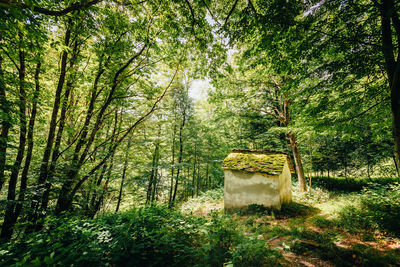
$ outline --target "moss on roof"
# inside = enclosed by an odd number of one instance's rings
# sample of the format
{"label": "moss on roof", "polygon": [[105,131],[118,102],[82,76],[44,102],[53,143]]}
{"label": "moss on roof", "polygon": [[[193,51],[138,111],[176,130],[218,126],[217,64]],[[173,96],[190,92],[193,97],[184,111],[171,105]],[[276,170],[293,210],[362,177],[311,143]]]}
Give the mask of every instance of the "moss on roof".
{"label": "moss on roof", "polygon": [[258,172],[273,175],[278,175],[282,173],[285,162],[288,161],[290,169],[291,165],[290,160],[287,154],[275,152],[270,152],[260,153],[260,150],[253,154],[251,150],[247,151],[238,151],[232,150],[232,153],[227,156],[224,161],[222,165],[223,169],[234,170],[241,170],[249,172]]}

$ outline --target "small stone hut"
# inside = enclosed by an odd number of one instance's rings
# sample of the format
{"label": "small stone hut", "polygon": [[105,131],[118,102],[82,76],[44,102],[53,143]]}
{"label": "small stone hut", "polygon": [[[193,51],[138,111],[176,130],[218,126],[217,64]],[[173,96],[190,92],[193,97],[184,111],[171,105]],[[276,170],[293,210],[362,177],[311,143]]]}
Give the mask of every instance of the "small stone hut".
{"label": "small stone hut", "polygon": [[231,152],[225,159],[222,166],[225,172],[224,195],[224,206],[225,210],[240,208],[246,208],[251,204],[256,204],[278,209],[280,209],[282,204],[290,202],[292,197],[291,184],[291,174],[295,172],[290,158],[286,153],[282,152],[267,150],[232,149]]}

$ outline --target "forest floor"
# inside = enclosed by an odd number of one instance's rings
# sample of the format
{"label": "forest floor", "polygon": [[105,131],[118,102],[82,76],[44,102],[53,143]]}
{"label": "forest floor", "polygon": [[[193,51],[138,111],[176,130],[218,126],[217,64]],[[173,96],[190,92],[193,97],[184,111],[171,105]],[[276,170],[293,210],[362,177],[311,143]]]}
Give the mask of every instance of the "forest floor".
{"label": "forest floor", "polygon": [[[281,264],[291,266],[400,266],[400,240],[398,236],[375,229],[360,228],[358,224],[350,221],[344,222],[341,214],[345,214],[347,209],[359,206],[362,195],[361,191],[357,192],[350,192],[329,190],[319,187],[315,187],[305,194],[301,194],[295,191],[293,195],[293,202],[283,207],[281,211],[269,211],[256,208],[243,212],[238,212],[228,215],[238,223],[240,231],[246,235],[254,235],[260,240],[264,240],[269,248],[280,251],[284,259]],[[208,198],[197,198],[190,200],[182,206],[182,211],[189,211],[198,216],[208,216],[213,212],[223,213],[223,195],[218,199]]]}

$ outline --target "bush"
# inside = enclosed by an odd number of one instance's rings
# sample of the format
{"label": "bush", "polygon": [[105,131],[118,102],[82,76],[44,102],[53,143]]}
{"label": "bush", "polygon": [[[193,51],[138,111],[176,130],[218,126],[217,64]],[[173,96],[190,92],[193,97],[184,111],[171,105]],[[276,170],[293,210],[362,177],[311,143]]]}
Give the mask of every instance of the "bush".
{"label": "bush", "polygon": [[225,263],[229,261],[231,257],[230,252],[236,244],[240,242],[243,237],[238,234],[236,222],[227,216],[220,216],[215,212],[211,212],[211,221],[206,225],[208,229],[207,243],[203,247],[202,251],[203,255],[203,264],[210,266],[221,266]]}
{"label": "bush", "polygon": [[204,224],[205,220],[200,218],[185,216],[176,211],[171,211],[163,206],[153,206],[122,213],[107,215],[94,220],[84,219],[74,219],[52,218],[46,222],[46,227],[43,231],[26,236],[14,244],[6,244],[0,249],[3,256],[0,264],[4,266],[19,265],[41,266],[50,265],[106,266],[111,264],[125,266],[153,266],[157,265],[180,266],[196,263],[199,256],[197,252],[201,247],[200,230],[198,226]]}
{"label": "bush", "polygon": [[[210,219],[182,214],[179,210],[171,210],[164,206],[155,205],[122,213],[110,214],[93,219],[71,218],[59,218],[49,217],[45,224],[45,228],[40,232],[26,235],[19,240],[12,243],[4,244],[0,247],[0,266],[134,266],[220,266],[231,261],[237,262],[241,259],[245,262],[261,265],[267,259],[277,259],[277,254],[260,245],[261,243],[239,233],[237,223],[228,216],[213,212]],[[245,250],[252,247],[251,251]]]}
{"label": "bush", "polygon": [[232,262],[234,266],[280,266],[280,261],[282,257],[277,251],[270,249],[266,248],[265,241],[258,240],[253,238],[247,238],[244,242],[240,243],[232,252]]}
{"label": "bush", "polygon": [[387,185],[395,183],[397,178],[354,178],[332,177],[328,178],[328,177],[321,176],[319,177],[313,177],[312,180],[313,188],[314,186],[318,187],[323,188],[329,191],[350,192],[361,192],[364,187],[368,186],[372,181],[374,184]]}
{"label": "bush", "polygon": [[350,206],[339,213],[339,222],[351,230],[356,231],[360,228],[363,229],[378,229],[400,235],[400,221],[397,219],[400,218],[400,183],[394,183],[390,185],[369,184],[369,186],[363,189],[363,193],[361,196],[361,207]]}

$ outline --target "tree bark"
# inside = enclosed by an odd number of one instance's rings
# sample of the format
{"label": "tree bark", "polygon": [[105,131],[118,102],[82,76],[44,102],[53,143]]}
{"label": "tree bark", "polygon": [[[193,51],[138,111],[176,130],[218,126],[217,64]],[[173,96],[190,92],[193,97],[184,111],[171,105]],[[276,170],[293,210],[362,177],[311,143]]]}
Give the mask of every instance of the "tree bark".
{"label": "tree bark", "polygon": [[192,179],[192,190],[191,194],[192,198],[196,195],[197,195],[196,193],[198,192],[197,188],[196,175],[197,151],[197,146],[195,143],[195,148],[193,160],[193,164]]}
{"label": "tree bark", "polygon": [[[35,197],[33,198],[31,210],[31,221],[36,221],[37,211],[39,207],[39,201],[41,200],[42,194],[45,188],[45,184],[47,179],[48,173],[48,168],[50,157],[54,142],[57,123],[57,118],[61,100],[61,96],[65,80],[67,70],[66,69],[67,65],[68,51],[69,50],[65,49],[62,53],[61,60],[61,64],[60,73],[56,90],[54,102],[50,121],[50,125],[47,140],[45,149],[43,154],[38,181],[39,191]],[[71,34],[71,28],[73,23],[71,18],[68,19],[67,28],[65,34],[64,43],[65,47],[69,47]]]}
{"label": "tree bark", "polygon": [[382,50],[385,60],[386,68],[390,89],[390,94],[392,117],[392,122],[393,136],[395,147],[396,160],[397,166],[400,166],[400,76],[400,65],[398,61],[400,60],[400,51],[398,51],[397,62],[394,54],[396,50],[393,42],[392,33],[392,25],[397,33],[397,45],[400,45],[400,20],[394,4],[393,0],[383,0],[381,5],[376,6],[380,12],[381,20],[382,42]]}
{"label": "tree bark", "polygon": [[[112,84],[110,91],[107,96],[97,115],[93,128],[88,138],[83,138],[77,143],[71,163],[66,175],[66,180],[63,185],[64,190],[66,193],[60,196],[57,202],[60,206],[56,208],[56,212],[60,211],[61,207],[65,207],[69,206],[72,200],[67,197],[71,192],[73,186],[83,164],[86,160],[97,133],[101,127],[104,120],[105,113],[109,106],[112,102],[114,98],[114,92],[119,86],[121,82],[120,76],[133,62],[137,58],[144,52],[148,45],[147,43],[143,45],[140,51],[127,60],[116,72],[113,79]],[[113,151],[107,155],[107,159],[112,155]],[[84,144],[85,146],[82,153],[80,152]],[[66,198],[63,201],[62,198]],[[140,120],[145,119],[141,118]],[[90,123],[90,120],[87,122]]]}
{"label": "tree bark", "polygon": [[156,162],[157,158],[158,144],[155,144],[154,152],[153,153],[152,158],[151,173],[149,177],[149,181],[147,190],[146,203],[147,204],[152,201],[152,197],[153,185],[155,177]]}
{"label": "tree bark", "polygon": [[[93,219],[94,217],[100,209],[100,207],[104,200],[104,197],[107,193],[108,185],[110,180],[114,162],[114,155],[115,155],[114,153],[111,157],[110,161],[110,165],[107,172],[106,179],[105,183],[101,191],[97,201],[93,208],[93,212],[90,218]],[[98,185],[100,186],[101,181]]]}
{"label": "tree bark", "polygon": [[115,151],[123,140],[139,125],[149,117],[153,113],[157,106],[159,102],[163,99],[175,78],[178,71],[178,68],[177,68],[170,82],[164,90],[160,97],[155,101],[150,109],[143,115],[134,122],[129,128],[124,131],[124,133],[115,143],[109,150],[103,159],[97,164],[72,187],[69,188],[64,195],[59,197],[56,208],[55,214],[59,214],[64,211],[68,210],[72,206],[72,201],[75,195],[84,182],[88,180],[98,169],[102,167],[115,152]]}
{"label": "tree bark", "polygon": [[98,196],[100,198],[101,193],[100,191],[100,187],[103,179],[106,174],[108,168],[108,164],[104,164],[102,170],[98,179],[96,180],[95,181],[95,187],[92,196],[89,206],[89,216],[87,217],[91,218],[95,215],[96,211],[96,200]]}
{"label": "tree bark", "polygon": [[[53,151],[51,159],[50,167],[48,171],[47,179],[45,183],[45,187],[42,199],[41,208],[41,214],[45,214],[47,210],[49,200],[49,196],[51,188],[53,176],[54,176],[57,162],[60,152],[60,148],[63,134],[65,125],[66,115],[69,103],[69,97],[73,87],[75,76],[71,74],[68,79],[65,90],[63,99],[62,100],[62,104],[57,133],[55,140]],[[73,70],[79,53],[78,48],[78,42],[75,40],[74,45],[73,52],[71,57],[69,66],[69,70]]]}
{"label": "tree bark", "polygon": [[129,138],[126,149],[125,153],[126,151],[124,162],[123,170],[120,187],[117,204],[115,212],[118,212],[119,210],[120,205],[122,198],[123,189],[124,183],[125,178],[128,164],[128,154],[131,143],[132,138],[132,134]]}
{"label": "tree bark", "polygon": [[28,175],[29,170],[31,162],[33,151],[34,142],[33,141],[33,134],[37,111],[37,105],[40,89],[39,81],[39,77],[41,65],[40,59],[36,66],[35,75],[34,80],[35,78],[35,90],[33,95],[32,104],[32,109],[31,114],[28,125],[27,142],[27,150],[24,167],[21,174],[21,181],[17,204],[16,204],[14,213],[12,217],[12,221],[10,222],[8,227],[10,232],[9,237],[11,237],[14,229],[14,226],[22,210],[23,204],[25,200],[25,195],[27,187]]}
{"label": "tree bark", "polygon": [[397,69],[395,74],[395,78],[392,85],[391,96],[392,121],[393,134],[395,147],[395,152],[396,156],[395,157],[397,164],[397,166],[400,166],[400,89],[399,70],[400,66],[398,64]]}
{"label": "tree bark", "polygon": [[[170,185],[169,198],[168,205],[171,206],[172,202],[173,189],[174,185],[174,174],[175,166],[174,168],[175,160],[175,145],[176,127],[177,129],[176,120],[175,122],[176,118],[175,116],[173,131],[172,142],[172,151],[171,170],[171,174]],[[174,108],[174,112],[175,114],[175,110]]]}
{"label": "tree bark", "polygon": [[298,178],[299,188],[300,192],[306,192],[307,189],[305,176],[300,153],[297,142],[297,139],[294,133],[290,132],[289,131],[288,136],[290,143],[295,162],[297,176]]}
{"label": "tree bark", "polygon": [[178,166],[176,178],[175,183],[174,191],[171,203],[171,206],[173,206],[175,202],[177,191],[178,186],[179,182],[179,178],[181,167],[182,160],[183,154],[183,130],[185,125],[186,119],[186,108],[184,108],[183,113],[182,122],[180,126],[179,135],[179,146],[180,144],[179,151]]}
{"label": "tree bark", "polygon": [[400,173],[399,166],[397,162],[396,157],[397,156],[394,150],[393,153],[392,157],[395,165],[395,169],[398,176],[400,179]]}
{"label": "tree bark", "polygon": [[[1,233],[0,238],[7,241],[11,238],[14,219],[14,213],[16,192],[16,188],[19,172],[22,162],[24,156],[26,141],[26,102],[25,79],[26,70],[25,61],[25,53],[24,48],[20,47],[19,55],[19,59],[20,65],[18,70],[19,74],[19,100],[18,104],[19,108],[19,124],[20,128],[19,139],[19,144],[17,153],[15,161],[12,167],[11,173],[9,181],[7,200],[6,211],[4,216],[4,220]],[[21,46],[23,39],[21,35],[20,37]]]}
{"label": "tree bark", "polygon": [[10,114],[10,105],[7,99],[6,94],[6,86],[4,80],[4,75],[2,66],[3,60],[0,54],[0,105],[1,117],[2,123],[1,121],[0,144],[0,193],[5,181],[5,174],[6,166],[7,150],[9,130],[11,126],[10,119],[11,121]]}

